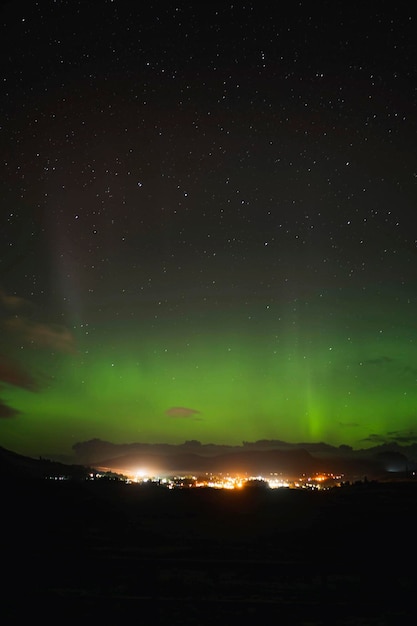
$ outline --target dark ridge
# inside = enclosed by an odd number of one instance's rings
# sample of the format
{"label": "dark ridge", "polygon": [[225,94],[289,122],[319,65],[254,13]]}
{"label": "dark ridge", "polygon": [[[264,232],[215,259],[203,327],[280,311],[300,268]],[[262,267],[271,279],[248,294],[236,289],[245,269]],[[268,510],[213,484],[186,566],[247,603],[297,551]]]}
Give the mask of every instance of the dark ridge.
{"label": "dark ridge", "polygon": [[19,454],[4,448],[0,446],[0,472],[1,480],[5,481],[16,480],[42,480],[48,477],[55,477],[64,476],[70,478],[77,479],[84,478],[92,469],[81,465],[69,465],[47,459],[41,458],[37,459]]}

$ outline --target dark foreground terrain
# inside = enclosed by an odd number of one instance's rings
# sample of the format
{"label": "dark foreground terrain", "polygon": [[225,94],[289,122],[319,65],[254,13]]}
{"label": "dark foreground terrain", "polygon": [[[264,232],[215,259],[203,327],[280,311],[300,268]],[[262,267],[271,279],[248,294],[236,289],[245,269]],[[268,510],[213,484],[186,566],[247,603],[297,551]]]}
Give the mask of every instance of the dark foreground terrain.
{"label": "dark foreground terrain", "polygon": [[36,480],[30,481],[5,481],[2,485],[2,624],[42,623],[47,624],[108,624],[112,623],[191,625],[250,623],[260,624],[397,626],[412,623],[415,616],[417,483],[364,483],[321,492],[294,490],[269,490],[259,487],[234,492],[203,489],[173,490],[114,482],[52,482]]}

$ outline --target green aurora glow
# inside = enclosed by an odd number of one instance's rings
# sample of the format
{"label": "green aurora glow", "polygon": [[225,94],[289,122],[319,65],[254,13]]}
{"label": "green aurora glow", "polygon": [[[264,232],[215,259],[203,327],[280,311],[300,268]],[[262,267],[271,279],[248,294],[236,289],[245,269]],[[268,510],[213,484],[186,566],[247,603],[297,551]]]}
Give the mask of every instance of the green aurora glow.
{"label": "green aurora glow", "polygon": [[279,439],[295,442],[309,441],[367,447],[375,442],[372,435],[385,439],[409,432],[415,422],[415,408],[417,404],[414,313],[405,295],[394,305],[382,307],[383,296],[374,294],[362,299],[360,316],[357,302],[338,293],[318,296],[284,313],[260,307],[243,321],[240,309],[203,318],[197,315],[140,325],[126,320],[98,325],[87,334],[79,327],[77,351],[73,354],[57,354],[34,347],[30,354],[31,370],[36,372],[40,390],[33,392],[10,386],[3,390],[4,401],[20,412],[18,419],[2,421],[2,435],[5,446],[27,453],[69,452],[71,444],[95,437],[115,442],[159,442],[178,443],[195,438],[205,443],[239,444],[260,439]]}

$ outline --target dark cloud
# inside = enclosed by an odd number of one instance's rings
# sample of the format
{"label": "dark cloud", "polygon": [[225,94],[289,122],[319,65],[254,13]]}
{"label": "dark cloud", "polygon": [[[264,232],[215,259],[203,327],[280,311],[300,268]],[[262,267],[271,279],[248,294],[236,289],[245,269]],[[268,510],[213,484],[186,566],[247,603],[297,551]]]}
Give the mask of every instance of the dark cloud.
{"label": "dark cloud", "polygon": [[[9,385],[34,392],[38,390],[38,385],[33,376],[12,359],[3,355],[0,355],[0,390],[2,385]],[[19,414],[19,411],[9,406],[0,399],[0,419],[11,418]]]}
{"label": "dark cloud", "polygon": [[404,444],[409,444],[413,443],[417,441],[417,431],[409,430],[405,431],[391,431],[387,433],[391,441],[394,441],[398,443]]}
{"label": "dark cloud", "polygon": [[0,355],[0,383],[3,383],[31,391],[37,391],[38,386],[33,376],[12,359],[4,356]]}
{"label": "dark cloud", "polygon": [[387,439],[386,437],[379,434],[373,433],[371,433],[365,438],[361,440],[365,442],[370,442],[376,445],[387,443]]}
{"label": "dark cloud", "polygon": [[19,414],[19,411],[7,405],[0,400],[0,419],[6,419],[14,417]]}
{"label": "dark cloud", "polygon": [[[20,297],[7,294],[0,289],[0,331],[2,331],[2,352],[0,356],[0,393],[3,386],[12,386],[32,392],[39,391],[39,384],[36,378],[11,355],[16,352],[16,346],[25,345],[32,348],[46,349],[62,353],[72,353],[76,351],[74,338],[68,329],[62,326],[35,321],[28,316],[34,311],[31,303]],[[14,417],[21,413],[0,399],[0,418],[9,418]]]}
{"label": "dark cloud", "polygon": [[386,364],[391,363],[395,360],[390,357],[385,356],[381,356],[376,358],[363,360],[361,363],[364,365],[382,365]]}
{"label": "dark cloud", "polygon": [[414,444],[417,440],[417,431],[409,430],[405,430],[403,431],[390,431],[385,434],[387,435],[375,434],[376,433],[371,434],[363,440],[378,445],[391,443],[406,444]]}
{"label": "dark cloud", "polygon": [[171,407],[164,412],[170,417],[179,418],[201,420],[201,418],[196,416],[200,414],[200,411],[193,409],[185,407]]}

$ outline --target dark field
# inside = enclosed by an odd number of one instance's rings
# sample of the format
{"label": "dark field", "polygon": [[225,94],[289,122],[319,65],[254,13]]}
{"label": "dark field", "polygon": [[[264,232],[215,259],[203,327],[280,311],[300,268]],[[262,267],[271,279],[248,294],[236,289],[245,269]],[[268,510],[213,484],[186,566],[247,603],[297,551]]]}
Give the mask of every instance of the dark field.
{"label": "dark field", "polygon": [[320,624],[397,626],[414,622],[416,574],[415,524],[417,508],[417,483],[367,483],[320,492],[253,488],[238,492],[202,489],[172,490],[113,482],[33,482],[2,484],[3,598],[2,606],[3,624],[24,624],[28,618],[39,623],[109,623],[191,625],[246,623],[316,626]]}

